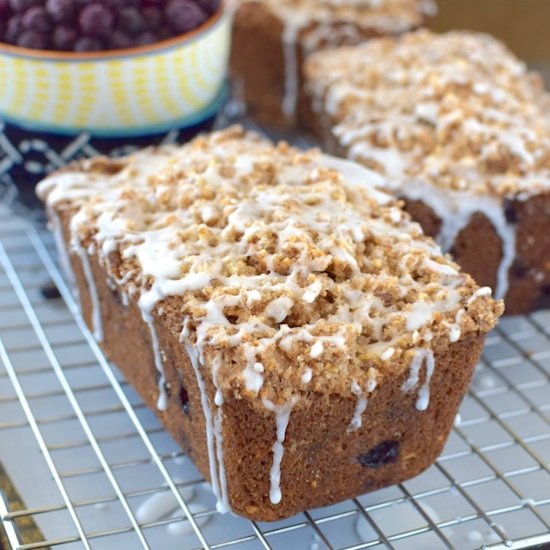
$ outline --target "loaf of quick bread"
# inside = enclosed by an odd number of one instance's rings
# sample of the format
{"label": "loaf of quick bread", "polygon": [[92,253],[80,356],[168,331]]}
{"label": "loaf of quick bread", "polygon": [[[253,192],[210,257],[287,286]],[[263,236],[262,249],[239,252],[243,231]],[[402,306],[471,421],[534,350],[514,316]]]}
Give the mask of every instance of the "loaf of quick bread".
{"label": "loaf of quick bread", "polygon": [[505,299],[507,313],[519,314],[550,305],[550,120],[548,116],[550,97],[544,90],[541,78],[528,70],[506,47],[491,36],[467,32],[452,32],[439,35],[424,30],[395,39],[377,39],[363,45],[314,54],[305,64],[310,105],[309,115],[301,121],[323,140],[329,151],[358,161],[384,175],[397,196],[405,199],[411,216],[479,283],[495,289],[495,297]]}
{"label": "loaf of quick bread", "polygon": [[274,520],[408,479],[428,467],[442,450],[487,334],[502,313],[502,303],[493,301],[488,288],[480,288],[445,255],[389,194],[376,189],[385,183],[379,175],[359,165],[311,151],[299,151],[282,142],[276,145],[237,127],[201,137],[184,146],[148,149],[117,160],[99,158],[80,162],[52,175],[38,186],[58,242],[61,261],[77,285],[84,318],[110,359],[118,366],[211,483],[221,511],[229,510],[255,520]]}
{"label": "loaf of quick bread", "polygon": [[294,125],[301,106],[302,86],[302,64],[305,56],[313,52],[348,44],[357,44],[374,37],[390,35],[394,36],[422,27],[436,11],[436,3],[431,0],[229,0],[227,5],[234,14],[231,55],[231,73],[234,98],[240,101],[248,115],[260,123],[273,128],[288,128]]}

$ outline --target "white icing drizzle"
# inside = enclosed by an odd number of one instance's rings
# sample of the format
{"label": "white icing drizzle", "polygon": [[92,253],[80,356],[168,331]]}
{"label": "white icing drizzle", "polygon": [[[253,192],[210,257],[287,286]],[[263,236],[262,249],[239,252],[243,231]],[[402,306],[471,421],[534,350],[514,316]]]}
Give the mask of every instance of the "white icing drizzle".
{"label": "white icing drizzle", "polygon": [[[145,524],[159,521],[180,507],[171,491],[167,489],[165,491],[156,493],[147,498],[139,507],[136,512],[136,518],[139,522]],[[182,498],[186,501],[191,501],[195,493],[193,487],[183,487],[181,490]]]}
{"label": "white icing drizzle", "polygon": [[102,316],[98,291],[97,288],[91,267],[89,256],[86,250],[85,250],[77,239],[73,239],[72,244],[73,251],[77,254],[81,261],[83,272],[85,277],[89,292],[92,309],[92,324],[93,334],[96,340],[100,343],[103,339],[103,329]]}
{"label": "white icing drizzle", "polygon": [[322,340],[317,340],[312,346],[310,351],[310,355],[312,358],[316,358],[320,357],[323,352],[324,348],[324,346]]}
{"label": "white icing drizzle", "polygon": [[362,426],[362,413],[366,410],[368,401],[360,387],[355,380],[353,381],[351,391],[358,397],[356,407],[351,421],[347,429],[347,433],[354,432]]}
{"label": "white icing drizzle", "polygon": [[279,504],[282,499],[282,494],[280,485],[281,481],[281,468],[284,452],[284,443],[289,422],[292,410],[299,398],[293,396],[288,402],[283,405],[276,405],[267,399],[263,399],[262,402],[266,409],[275,413],[276,427],[276,440],[272,448],[273,458],[270,474],[270,489],[269,496],[272,504]]}
{"label": "white icing drizzle", "polygon": [[168,404],[166,390],[166,381],[164,369],[163,359],[153,318],[151,314],[145,310],[141,308],[142,317],[149,329],[151,338],[155,367],[159,374],[157,408],[161,411],[166,411]]}
{"label": "white icing drizzle", "polygon": [[49,224],[54,238],[54,242],[57,250],[61,267],[70,285],[72,291],[75,296],[78,297],[78,287],[70,259],[69,253],[65,244],[60,217],[54,207],[48,207],[48,212]]}
{"label": "white icing drizzle", "polygon": [[299,84],[299,72],[297,50],[297,39],[300,28],[299,26],[288,22],[283,29],[282,40],[284,56],[285,73],[284,94],[282,104],[282,109],[283,113],[288,119],[293,120],[294,118],[297,104]]}
{"label": "white icing drizzle", "polygon": [[[368,399],[364,392],[358,383],[354,379],[351,386],[351,392],[358,398],[352,419],[347,429],[348,434],[349,433],[353,432],[362,427],[362,416],[368,405]],[[367,384],[367,393],[372,393],[375,389],[377,385],[376,376],[376,372],[374,369],[370,369]]]}
{"label": "white icing drizzle", "polygon": [[435,363],[433,352],[431,349],[415,349],[410,368],[410,373],[409,377],[403,385],[401,390],[407,393],[416,388],[419,382],[419,376],[421,367],[425,362],[426,368],[426,374],[425,381],[419,389],[416,405],[417,410],[422,411],[426,410],[429,406],[430,388],[430,382],[434,371]]}
{"label": "white icing drizzle", "polygon": [[[222,410],[219,406],[215,415],[212,414],[205,386],[204,380],[200,371],[199,360],[199,356],[195,347],[187,341],[185,347],[195,374],[201,397],[201,403],[205,420],[206,437],[211,481],[212,488],[217,501],[217,509],[220,513],[224,513],[230,510],[227,494],[226,480],[223,454],[222,419]],[[182,335],[182,342],[186,337],[186,327]]]}

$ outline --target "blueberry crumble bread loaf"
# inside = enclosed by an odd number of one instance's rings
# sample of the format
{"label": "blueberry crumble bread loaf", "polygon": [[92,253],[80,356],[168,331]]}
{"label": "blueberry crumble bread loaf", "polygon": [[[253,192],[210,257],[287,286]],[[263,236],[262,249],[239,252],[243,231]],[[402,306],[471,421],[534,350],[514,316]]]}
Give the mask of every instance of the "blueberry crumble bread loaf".
{"label": "blueberry crumble bread loaf", "polygon": [[261,123],[274,128],[286,128],[293,125],[300,103],[302,75],[301,68],[305,55],[317,50],[345,44],[356,44],[376,36],[399,34],[421,27],[436,10],[434,0],[230,0],[229,7],[235,12],[231,61],[231,67],[234,96],[240,100],[247,113]]}
{"label": "blueberry crumble bread loaf", "polygon": [[149,149],[116,161],[100,158],[84,161],[53,175],[39,185],[39,194],[46,203],[63,262],[77,283],[84,317],[105,350],[212,484],[220,511],[229,510],[255,520],[274,520],[410,478],[431,464],[444,445],[488,331],[494,326],[503,306],[446,257],[390,195],[376,189],[382,177],[356,164],[323,155],[316,150],[302,152],[282,143],[275,145],[238,127],[199,138],[179,148]]}
{"label": "blueberry crumble bread loaf", "polygon": [[524,313],[550,303],[550,125],[546,110],[550,102],[538,76],[527,72],[525,66],[493,37],[467,32],[454,32],[436,35],[424,30],[396,39],[378,39],[363,45],[314,54],[305,66],[311,111],[303,121],[327,146],[331,152],[354,159],[386,176],[396,195],[406,200],[407,209],[429,235],[433,236],[478,283],[494,288],[496,298],[505,298],[507,314]]}

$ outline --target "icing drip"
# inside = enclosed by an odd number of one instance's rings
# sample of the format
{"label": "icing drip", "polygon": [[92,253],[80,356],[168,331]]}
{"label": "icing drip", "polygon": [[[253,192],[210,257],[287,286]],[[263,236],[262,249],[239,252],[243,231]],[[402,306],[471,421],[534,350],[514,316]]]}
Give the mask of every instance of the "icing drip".
{"label": "icing drip", "polygon": [[221,356],[216,356],[213,361],[212,368],[212,380],[216,391],[214,401],[216,408],[214,419],[214,435],[216,443],[216,455],[218,467],[218,475],[220,487],[221,499],[217,504],[217,510],[221,513],[225,513],[231,510],[228,497],[227,482],[223,452],[223,433],[222,429],[223,417],[223,410],[222,408],[224,401],[223,395],[219,385],[218,375],[221,364]]}
{"label": "icing drip", "polygon": [[103,339],[103,328],[101,310],[99,297],[92,271],[89,256],[86,250],[85,250],[77,239],[73,239],[72,244],[73,250],[79,257],[81,261],[84,274],[89,291],[92,308],[92,316],[93,334],[96,340],[100,343]]}
{"label": "icing drip", "polygon": [[[153,494],[142,503],[137,510],[136,515],[136,519],[141,523],[151,523],[159,521],[179,508],[178,504],[170,490],[167,490]],[[182,498],[186,501],[191,501],[194,497],[195,492],[193,487],[182,487],[181,492]]]}
{"label": "icing drip", "polygon": [[[356,407],[351,421],[347,429],[348,434],[349,433],[353,432],[362,427],[362,415],[367,408],[368,400],[364,392],[356,381],[352,382],[351,390],[354,395],[358,397]],[[372,393],[375,389],[377,385],[376,376],[376,372],[374,369],[370,369],[367,385],[367,393]]]}
{"label": "icing drip", "polygon": [[198,354],[193,345],[186,341],[185,347],[194,371],[199,389],[201,398],[201,403],[205,420],[206,435],[209,463],[210,475],[212,488],[217,500],[217,510],[221,513],[227,512],[230,508],[228,504],[225,471],[223,457],[223,442],[221,425],[222,423],[222,412],[219,407],[214,416],[212,414],[205,385],[204,380],[200,371]]}
{"label": "icing drip", "polygon": [[425,362],[426,366],[426,375],[425,380],[418,392],[418,397],[416,403],[417,410],[422,411],[426,410],[429,405],[429,399],[430,395],[429,390],[431,378],[434,371],[435,364],[433,351],[429,349],[416,349],[410,367],[410,373],[409,377],[402,387],[402,391],[407,393],[417,387],[419,380],[420,369]]}
{"label": "icing drip", "polygon": [[297,56],[297,39],[299,31],[299,26],[290,23],[286,23],[282,36],[285,68],[285,73],[284,94],[282,104],[282,110],[285,116],[290,120],[294,119],[297,104],[299,81],[299,70]]}
{"label": "icing drip", "polygon": [[295,396],[289,400],[285,405],[276,405],[266,399],[262,400],[264,406],[270,411],[275,412],[276,426],[276,440],[272,448],[273,456],[273,460],[270,475],[270,483],[271,485],[269,495],[271,503],[276,504],[280,503],[282,499],[282,494],[280,486],[281,478],[281,468],[284,452],[284,443],[292,409],[298,400]]}
{"label": "icing drip", "polygon": [[76,278],[73,271],[68,250],[67,249],[63,235],[61,220],[55,209],[56,208],[48,207],[48,215],[56,249],[57,250],[61,267],[70,285],[72,291],[75,296],[78,297],[78,286],[76,283]]}
{"label": "icing drip", "polygon": [[352,384],[352,392],[358,397],[356,407],[351,421],[347,429],[348,433],[355,431],[362,426],[362,413],[366,410],[368,402],[361,389],[355,380]]}
{"label": "icing drip", "polygon": [[154,359],[155,366],[159,374],[158,387],[159,395],[157,402],[157,408],[161,411],[165,411],[167,407],[166,380],[164,372],[164,368],[162,354],[160,347],[156,330],[154,324],[154,320],[150,313],[142,309],[141,311],[143,320],[147,325],[149,329],[151,337]]}

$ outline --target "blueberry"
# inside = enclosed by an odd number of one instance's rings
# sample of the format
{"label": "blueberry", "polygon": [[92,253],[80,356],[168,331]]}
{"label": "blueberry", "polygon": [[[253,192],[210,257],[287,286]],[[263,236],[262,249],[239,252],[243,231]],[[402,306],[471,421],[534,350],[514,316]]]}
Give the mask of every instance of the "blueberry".
{"label": "blueberry", "polygon": [[113,11],[117,12],[121,9],[126,7],[141,8],[141,0],[105,0],[104,4],[106,4],[113,9]]}
{"label": "blueberry", "polygon": [[64,23],[72,21],[76,14],[76,8],[74,0],[47,0],[46,5],[46,9],[53,21],[57,23]]}
{"label": "blueberry", "polygon": [[124,32],[120,31],[114,31],[109,38],[108,45],[110,49],[124,49],[129,48],[133,46],[132,38]]}
{"label": "blueberry", "polygon": [[90,37],[83,37],[78,39],[74,46],[74,52],[92,52],[101,51],[105,48],[101,40],[96,38]]}
{"label": "blueberry", "polygon": [[9,19],[5,33],[5,42],[12,44],[16,44],[18,38],[23,31],[22,16],[18,15],[14,15]]}
{"label": "blueberry", "polygon": [[43,0],[9,0],[9,3],[12,9],[17,13],[22,13],[35,6],[39,6],[43,5]]}
{"label": "blueberry", "polygon": [[93,2],[81,10],[79,16],[80,25],[83,32],[90,37],[108,37],[113,30],[115,18],[111,10],[105,6],[97,2]]}
{"label": "blueberry", "polygon": [[164,20],[162,12],[160,8],[152,6],[142,8],[143,17],[146,22],[148,29],[152,31],[157,31],[163,27]]}
{"label": "blueberry", "polygon": [[57,299],[61,297],[61,295],[56,285],[52,282],[41,287],[40,291],[41,291],[42,296],[46,299]]}
{"label": "blueberry", "polygon": [[17,46],[24,48],[40,50],[48,48],[48,43],[47,39],[45,35],[33,30],[24,30],[19,36],[16,42]]}
{"label": "blueberry", "polygon": [[73,27],[64,25],[60,25],[55,28],[53,34],[52,39],[53,45],[56,50],[67,51],[73,50],[75,44],[78,38],[78,32]]}
{"label": "blueberry", "polygon": [[182,384],[180,387],[179,395],[180,405],[183,410],[186,414],[190,414],[190,409],[189,398],[188,393],[186,389]]}
{"label": "blueberry", "polygon": [[197,0],[197,2],[202,9],[208,14],[212,14],[218,10],[220,6],[220,0]]}
{"label": "blueberry", "polygon": [[152,44],[156,42],[157,42],[157,37],[151,32],[144,32],[136,38],[135,43],[136,46],[144,46]]}
{"label": "blueberry", "polygon": [[0,0],[0,16],[2,23],[6,23],[7,19],[6,19],[9,15],[11,11],[10,5],[8,0]]}
{"label": "blueberry", "polygon": [[517,224],[519,220],[516,206],[513,200],[505,199],[504,207],[504,211],[506,220],[509,224]]}
{"label": "blueberry", "polygon": [[368,453],[359,455],[357,458],[360,464],[365,467],[374,468],[378,468],[388,464],[394,463],[397,461],[399,453],[399,442],[390,440],[386,440],[372,448]]}
{"label": "blueberry", "polygon": [[189,0],[169,0],[166,6],[165,11],[166,20],[175,32],[182,34],[198,27],[207,19],[207,15],[199,5]]}
{"label": "blueberry", "polygon": [[143,15],[140,10],[134,7],[124,7],[118,12],[117,21],[117,28],[122,31],[132,35],[137,35],[142,33],[147,29],[147,25]]}
{"label": "blueberry", "polygon": [[52,22],[48,13],[46,12],[45,8],[36,6],[29,9],[23,15],[22,22],[25,29],[36,31],[40,33],[46,33],[50,31],[52,27]]}

